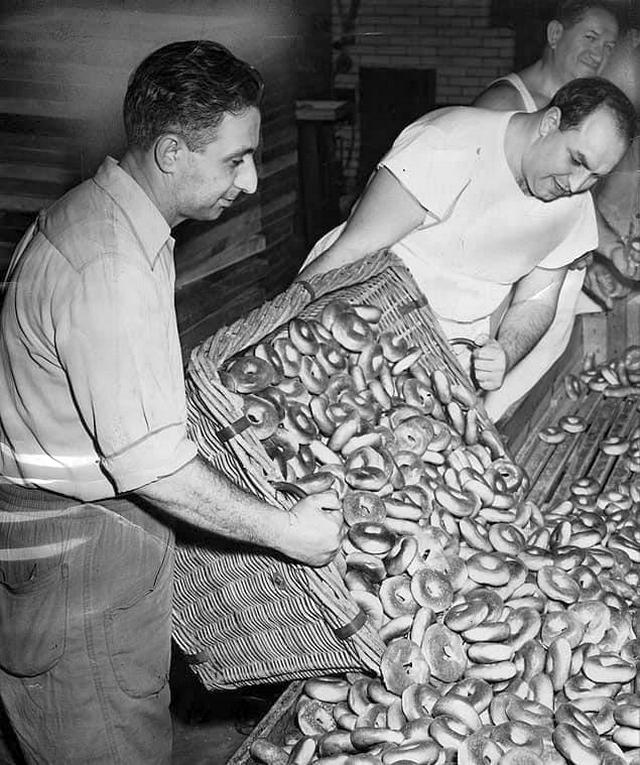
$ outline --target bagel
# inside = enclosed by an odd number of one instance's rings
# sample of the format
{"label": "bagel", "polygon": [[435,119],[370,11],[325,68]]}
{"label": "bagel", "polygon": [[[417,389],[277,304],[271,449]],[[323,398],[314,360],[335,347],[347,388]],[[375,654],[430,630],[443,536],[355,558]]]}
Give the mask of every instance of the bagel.
{"label": "bagel", "polygon": [[580,644],[583,639],[585,631],[584,625],[580,621],[572,612],[564,611],[550,612],[544,616],[540,637],[543,645],[548,646],[559,637],[564,637],[569,643],[573,650]]}
{"label": "bagel", "polygon": [[[361,426],[361,421],[358,415],[349,411],[344,420],[338,424],[329,439],[327,444],[330,449],[336,453],[341,452],[344,446],[356,435],[360,432]],[[335,405],[329,405],[326,411],[330,418],[334,413]]]}
{"label": "bagel", "polygon": [[538,432],[539,439],[550,445],[556,445],[563,442],[566,437],[566,432],[555,426],[548,426]]}
{"label": "bagel", "polygon": [[227,388],[237,393],[244,394],[258,392],[269,386],[277,380],[277,374],[275,369],[268,361],[252,355],[246,355],[232,360],[221,374],[221,379]]}
{"label": "bagel", "polygon": [[467,568],[470,579],[479,584],[486,584],[494,586],[499,586],[504,585],[509,581],[510,575],[509,570],[504,561],[500,556],[494,553],[478,552],[471,556],[467,561]]}
{"label": "bagel", "polygon": [[434,369],[431,374],[431,380],[432,386],[441,404],[446,405],[452,402],[452,395],[451,384],[448,377],[442,369]]}
{"label": "bagel", "polygon": [[344,373],[347,368],[347,358],[343,350],[335,342],[331,336],[332,343],[320,343],[319,349],[315,357],[318,363],[325,373],[330,378],[339,373]]}
{"label": "bagel", "polygon": [[523,533],[515,526],[503,523],[495,523],[489,528],[488,533],[489,540],[494,549],[499,553],[504,553],[517,556],[525,546],[525,539]]}
{"label": "bagel", "polygon": [[393,548],[390,550],[385,559],[385,566],[389,576],[396,576],[405,573],[411,563],[415,558],[418,552],[418,543],[414,536],[401,536],[398,540]]}
{"label": "bagel", "polygon": [[386,570],[383,562],[378,555],[371,553],[367,553],[358,549],[346,555],[346,568],[362,571],[374,581],[380,583],[386,576]]}
{"label": "bagel", "polygon": [[453,600],[453,588],[446,576],[436,570],[425,567],[417,571],[411,578],[410,586],[413,597],[420,606],[428,607],[436,613],[440,613],[446,610],[450,607]]}
{"label": "bagel", "polygon": [[566,723],[560,723],[553,729],[552,740],[557,750],[571,763],[580,763],[580,765],[601,765],[602,758],[598,743],[598,734],[591,734],[581,729]]}
{"label": "bagel", "polygon": [[294,318],[289,321],[288,328],[288,335],[291,342],[302,355],[313,356],[317,354],[319,349],[319,343],[310,325],[304,320],[300,318]]}
{"label": "bagel", "polygon": [[299,374],[302,357],[300,351],[296,348],[288,337],[281,337],[275,339],[272,344],[273,349],[279,358],[285,377],[293,378]]}
{"label": "bagel", "polygon": [[479,600],[475,601],[467,601],[451,606],[446,613],[444,617],[444,625],[455,632],[464,632],[478,626],[487,619],[489,611],[489,605],[482,601]]}
{"label": "bagel", "polygon": [[380,585],[379,596],[385,613],[392,619],[399,616],[408,615],[412,615],[417,611],[419,606],[414,597],[411,585],[411,579],[403,574],[386,578]]}
{"label": "bagel", "polygon": [[361,467],[359,468],[352,468],[347,471],[345,475],[345,482],[352,488],[356,490],[363,490],[373,492],[380,491],[387,483],[387,477],[385,473],[382,469],[374,467]]}
{"label": "bagel", "polygon": [[337,725],[332,713],[332,707],[326,702],[307,697],[301,697],[297,706],[297,714],[296,719],[300,730],[304,735],[314,736],[322,734],[336,729]]}
{"label": "bagel", "polygon": [[336,677],[323,677],[309,679],[304,683],[303,692],[310,697],[325,702],[336,703],[340,701],[346,701],[348,697],[349,685],[345,679]]}
{"label": "bagel", "polygon": [[381,524],[386,516],[386,509],[384,501],[379,497],[371,492],[361,491],[348,491],[343,500],[343,511],[344,519],[348,526],[352,526],[356,523],[364,521]]}
{"label": "bagel", "polygon": [[292,403],[287,407],[284,418],[283,424],[285,429],[294,436],[300,444],[308,444],[319,436],[318,429],[308,410],[300,404]]}
{"label": "bagel", "polygon": [[577,434],[584,431],[586,428],[586,423],[583,418],[575,415],[566,415],[561,417],[558,423],[561,429],[570,434]]}
{"label": "bagel", "polygon": [[576,496],[594,496],[600,493],[601,487],[599,483],[595,478],[585,477],[575,480],[570,486],[570,492]]}
{"label": "bagel", "polygon": [[276,352],[270,342],[264,341],[255,346],[253,350],[255,356],[268,362],[276,372],[275,379],[278,379],[284,375],[284,371],[280,357]]}
{"label": "bagel", "polygon": [[421,410],[423,414],[430,414],[433,409],[433,392],[430,386],[415,378],[409,378],[404,381],[402,387],[402,397],[405,402]]}
{"label": "bagel", "polygon": [[326,391],[329,380],[328,375],[316,359],[308,356],[303,356],[301,360],[299,375],[300,380],[310,394],[317,396],[322,394]]}
{"label": "bagel", "polygon": [[334,322],[337,317],[346,313],[353,313],[353,309],[351,304],[344,300],[336,299],[328,303],[322,310],[320,317],[321,324],[329,331],[331,331]]}
{"label": "bagel", "polygon": [[397,638],[387,645],[380,662],[380,669],[385,686],[390,691],[398,695],[402,694],[405,689],[416,683],[424,683],[428,681],[430,676],[430,670],[428,662],[419,647],[406,638]]}
{"label": "bagel", "polygon": [[377,596],[372,593],[365,590],[352,590],[350,593],[353,600],[365,614],[367,622],[373,630],[377,631],[382,627],[384,620],[384,613],[381,602]]}
{"label": "bagel", "polygon": [[420,683],[416,682],[408,686],[402,691],[401,698],[402,709],[408,721],[416,721],[430,716],[433,706],[441,695],[433,688],[424,682]]}
{"label": "bagel", "polygon": [[398,451],[410,451],[421,456],[432,442],[434,435],[434,429],[430,421],[427,417],[420,415],[405,418],[395,426],[394,433]]}
{"label": "bagel", "polygon": [[447,694],[451,694],[466,699],[474,708],[479,715],[489,707],[493,694],[491,686],[485,681],[472,678],[464,678],[456,682],[448,689]]}
{"label": "bagel", "polygon": [[355,304],[350,307],[356,314],[369,323],[376,324],[381,320],[383,312],[380,307],[368,304]]}
{"label": "bagel", "polygon": [[343,347],[350,351],[362,351],[373,341],[373,333],[371,328],[367,322],[354,313],[339,313],[335,318],[330,328],[331,333],[337,342]]}
{"label": "bagel", "polygon": [[362,371],[368,384],[372,380],[378,377],[381,368],[385,361],[382,349],[379,343],[373,341],[361,351],[358,358],[358,366]]}
{"label": "bagel", "polygon": [[388,643],[392,640],[401,637],[407,636],[411,628],[413,617],[413,613],[399,615],[399,616],[391,618],[378,631],[379,637],[384,643]]}
{"label": "bagel", "polygon": [[503,661],[507,661],[511,659],[515,650],[512,645],[491,641],[493,642],[475,642],[468,646],[467,651],[468,658],[477,664],[490,664]]}
{"label": "bagel", "polygon": [[437,623],[429,626],[425,632],[422,644],[422,649],[432,676],[444,682],[454,682],[460,679],[464,673],[467,666],[467,660],[461,637],[446,627]]}
{"label": "bagel", "polygon": [[470,643],[479,642],[499,642],[507,640],[511,637],[511,631],[508,623],[502,622],[485,621],[475,626],[466,629],[461,633],[465,640]]}
{"label": "bagel", "polygon": [[546,671],[550,677],[555,691],[562,689],[568,679],[570,674],[572,653],[569,641],[563,637],[557,637],[549,646],[547,650]]}
{"label": "bagel", "polygon": [[413,346],[408,349],[406,354],[402,358],[395,362],[391,368],[391,374],[393,378],[403,374],[419,361],[423,354],[422,350],[418,346]]}
{"label": "bagel", "polygon": [[422,645],[422,643],[426,629],[435,621],[435,612],[431,609],[427,607],[420,607],[414,615],[409,637],[412,642],[418,645]]}
{"label": "bagel", "polygon": [[359,522],[351,526],[348,532],[349,539],[361,551],[376,555],[384,555],[392,549],[395,543],[395,535],[379,523],[363,522]]}
{"label": "bagel", "polygon": [[497,661],[486,664],[478,664],[470,665],[466,671],[466,675],[471,678],[480,679],[484,680],[490,683],[498,683],[510,680],[517,675],[517,669],[514,662],[505,660],[503,661]]}
{"label": "bagel", "polygon": [[413,763],[415,765],[435,765],[439,758],[441,751],[440,747],[435,741],[406,741],[391,749],[385,751],[382,755],[382,761],[383,765],[409,765]]}
{"label": "bagel", "polygon": [[616,654],[612,653],[601,653],[584,659],[582,671],[587,678],[596,683],[602,683],[606,684],[613,683],[625,683],[631,681],[636,675],[637,669],[635,663],[627,661]]}
{"label": "bagel", "polygon": [[482,724],[478,713],[470,701],[462,696],[459,696],[449,690],[446,694],[440,697],[435,703],[431,711],[433,718],[443,715],[450,717],[457,721],[469,732],[473,732],[479,729]]}
{"label": "bagel", "polygon": [[435,491],[435,499],[439,504],[443,508],[457,518],[473,516],[480,508],[480,501],[478,497],[470,492],[464,491],[456,491],[455,489],[438,486]]}
{"label": "bagel", "polygon": [[339,401],[341,396],[344,392],[350,392],[355,394],[356,391],[353,379],[348,372],[341,372],[332,377],[328,384],[324,395],[328,398],[331,403],[335,403]]}
{"label": "bagel", "polygon": [[614,436],[601,439],[599,444],[601,451],[610,456],[619,456],[624,454],[628,451],[630,446],[629,442],[621,437]]}
{"label": "bagel", "polygon": [[265,398],[251,394],[243,396],[243,409],[244,415],[250,423],[250,427],[252,431],[259,440],[263,440],[273,435],[282,420],[281,416],[273,403]]}
{"label": "bagel", "polygon": [[576,602],[580,596],[580,588],[576,581],[573,579],[560,568],[556,566],[551,565],[542,567],[537,573],[537,583],[541,590],[550,598],[566,604],[571,604]]}

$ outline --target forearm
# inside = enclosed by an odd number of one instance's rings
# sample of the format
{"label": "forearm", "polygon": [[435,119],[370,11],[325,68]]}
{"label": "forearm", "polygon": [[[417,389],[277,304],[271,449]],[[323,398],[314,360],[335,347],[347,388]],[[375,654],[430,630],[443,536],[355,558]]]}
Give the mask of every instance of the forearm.
{"label": "forearm", "polygon": [[211,468],[201,458],[196,458],[172,475],[164,477],[139,489],[136,493],[172,517],[204,531],[237,541],[263,546],[282,551],[281,543],[289,525],[289,513],[266,503],[236,486],[223,475]]}
{"label": "forearm", "polygon": [[498,332],[497,338],[505,353],[507,370],[512,369],[537,343],[552,323],[555,311],[555,307],[544,302],[532,300],[522,302],[511,306],[505,315]]}

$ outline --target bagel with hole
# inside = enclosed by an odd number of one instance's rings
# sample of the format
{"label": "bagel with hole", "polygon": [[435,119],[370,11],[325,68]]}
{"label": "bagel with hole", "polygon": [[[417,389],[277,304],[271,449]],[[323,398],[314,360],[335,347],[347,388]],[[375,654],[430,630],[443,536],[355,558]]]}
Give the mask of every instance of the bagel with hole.
{"label": "bagel with hole", "polygon": [[388,690],[398,695],[402,694],[405,689],[416,683],[424,683],[428,681],[430,676],[429,666],[425,657],[419,647],[406,638],[399,638],[392,641],[386,648],[381,659],[380,668],[384,684]]}

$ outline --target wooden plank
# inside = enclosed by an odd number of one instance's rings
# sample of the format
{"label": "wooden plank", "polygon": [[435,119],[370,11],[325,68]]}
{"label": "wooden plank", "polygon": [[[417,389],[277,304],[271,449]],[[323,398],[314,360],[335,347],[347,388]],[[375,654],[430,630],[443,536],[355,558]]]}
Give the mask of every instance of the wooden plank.
{"label": "wooden plank", "polygon": [[632,345],[640,345],[640,294],[636,293],[629,296],[626,301],[627,316],[626,327],[626,342],[627,346]]}
{"label": "wooden plank", "polygon": [[284,743],[286,733],[292,722],[295,706],[304,685],[304,681],[294,681],[287,688],[262,719],[232,757],[227,761],[227,765],[246,765],[253,762],[250,753],[251,746],[256,739],[265,738],[276,745]]}
{"label": "wooden plank", "polygon": [[571,483],[577,479],[588,475],[593,461],[599,450],[599,443],[609,429],[611,422],[616,416],[621,404],[620,400],[606,399],[602,398],[594,413],[593,418],[588,428],[581,436],[579,446],[573,453],[567,463],[565,473],[556,489],[556,495],[561,498],[569,497]]}
{"label": "wooden plank", "polygon": [[[566,475],[567,465],[571,463],[584,435],[589,429],[589,425],[583,434],[568,434],[564,441],[554,447],[546,444],[538,438],[539,443],[547,449],[538,451],[548,454],[543,469],[536,469],[531,476],[529,465],[534,461],[530,458],[523,463],[530,474],[532,485],[527,498],[540,505],[550,500],[556,493],[555,489],[559,481]],[[564,405],[551,424],[558,426],[559,419],[563,416],[570,415],[580,416],[587,423],[593,422],[593,414],[597,407],[599,396],[591,393],[578,404],[564,395],[563,400]],[[551,449],[551,453],[545,451]]]}
{"label": "wooden plank", "polygon": [[584,345],[584,354],[595,353],[595,358],[597,363],[602,363],[608,359],[607,332],[607,316],[603,313],[596,313],[592,314],[585,314],[582,318]]}

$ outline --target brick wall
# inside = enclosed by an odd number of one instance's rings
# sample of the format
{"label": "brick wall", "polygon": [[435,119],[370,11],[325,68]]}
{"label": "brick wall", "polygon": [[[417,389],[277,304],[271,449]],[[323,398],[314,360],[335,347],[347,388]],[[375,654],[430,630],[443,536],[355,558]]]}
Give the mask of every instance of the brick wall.
{"label": "brick wall", "polygon": [[[339,94],[353,93],[357,105],[358,71],[360,66],[437,69],[436,101],[438,105],[467,104],[495,77],[512,70],[514,55],[514,34],[511,29],[492,27],[490,18],[491,0],[360,0],[354,27],[353,43],[346,44],[343,49],[353,61],[349,72],[339,72],[338,52],[334,59],[336,70],[334,86]],[[359,128],[357,117],[355,126],[343,126],[336,132],[346,165],[345,171],[346,193],[354,193],[359,147]],[[344,29],[340,11],[347,12],[348,0],[333,0],[333,40],[340,40]]]}

